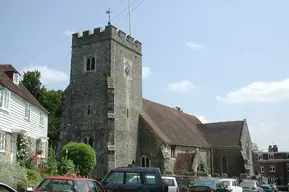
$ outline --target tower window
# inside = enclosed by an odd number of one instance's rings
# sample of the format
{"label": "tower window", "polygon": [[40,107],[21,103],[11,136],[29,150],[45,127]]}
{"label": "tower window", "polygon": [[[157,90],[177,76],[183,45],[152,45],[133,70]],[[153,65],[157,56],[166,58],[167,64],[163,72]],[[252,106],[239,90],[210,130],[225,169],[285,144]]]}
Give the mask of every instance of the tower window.
{"label": "tower window", "polygon": [[141,166],[144,167],[150,167],[151,164],[150,157],[146,155],[142,155],[141,158]]}
{"label": "tower window", "polygon": [[129,118],[129,109],[127,107],[126,112],[127,118]]}
{"label": "tower window", "polygon": [[87,114],[90,115],[91,115],[91,107],[92,106],[88,105]]}
{"label": "tower window", "polygon": [[86,60],[86,71],[94,71],[95,69],[95,57],[87,57]]}

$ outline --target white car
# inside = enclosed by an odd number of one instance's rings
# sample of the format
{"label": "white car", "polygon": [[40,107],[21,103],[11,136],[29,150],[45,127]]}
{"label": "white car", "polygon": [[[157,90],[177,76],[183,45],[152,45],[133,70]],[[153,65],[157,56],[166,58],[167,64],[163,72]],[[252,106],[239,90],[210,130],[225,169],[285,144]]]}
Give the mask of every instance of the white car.
{"label": "white car", "polygon": [[238,184],[238,181],[235,179],[225,178],[227,179],[221,179],[219,180],[221,184],[222,183],[230,192],[243,192],[242,186],[241,188]]}
{"label": "white car", "polygon": [[162,178],[164,182],[164,183],[168,185],[168,192],[179,192],[179,189],[178,184],[175,177],[169,177],[163,176]]}

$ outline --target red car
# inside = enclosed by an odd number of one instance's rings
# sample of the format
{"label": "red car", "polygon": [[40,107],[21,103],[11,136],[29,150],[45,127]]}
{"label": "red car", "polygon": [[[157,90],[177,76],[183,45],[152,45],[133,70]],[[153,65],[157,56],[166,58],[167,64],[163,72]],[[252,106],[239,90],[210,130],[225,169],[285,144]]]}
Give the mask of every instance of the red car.
{"label": "red car", "polygon": [[48,176],[50,177],[45,177],[44,179],[38,186],[34,191],[35,192],[105,192],[104,188],[102,186],[97,180],[85,178],[68,177],[64,176]]}

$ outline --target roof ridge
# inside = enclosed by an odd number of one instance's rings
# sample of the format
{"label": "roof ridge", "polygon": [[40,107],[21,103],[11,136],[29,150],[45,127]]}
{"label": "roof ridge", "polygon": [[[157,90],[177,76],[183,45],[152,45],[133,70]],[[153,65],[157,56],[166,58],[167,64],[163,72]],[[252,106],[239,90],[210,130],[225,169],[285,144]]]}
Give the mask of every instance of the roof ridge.
{"label": "roof ridge", "polygon": [[243,120],[236,120],[234,121],[222,121],[218,122],[204,123],[202,125],[218,124],[225,123],[231,123],[240,122],[241,123],[245,121]]}
{"label": "roof ridge", "polygon": [[182,111],[178,111],[178,110],[174,108],[160,103],[150,100],[144,98],[142,99],[152,103],[159,105],[171,110],[174,110],[180,113],[180,114],[187,115],[191,117],[197,118],[197,117],[193,115]]}

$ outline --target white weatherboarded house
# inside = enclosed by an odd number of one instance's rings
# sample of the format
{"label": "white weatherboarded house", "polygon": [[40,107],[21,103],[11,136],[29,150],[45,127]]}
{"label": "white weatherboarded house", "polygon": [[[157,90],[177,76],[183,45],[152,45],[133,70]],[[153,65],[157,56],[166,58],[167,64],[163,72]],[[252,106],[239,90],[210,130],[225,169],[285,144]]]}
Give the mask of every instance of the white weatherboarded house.
{"label": "white weatherboarded house", "polygon": [[0,64],[0,157],[4,157],[12,162],[16,162],[16,156],[18,149],[17,138],[19,134],[23,135],[24,134],[31,145],[32,152],[38,152],[42,158],[47,157],[48,149],[48,112],[34,97],[19,80],[20,74],[12,65],[4,64]]}

